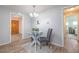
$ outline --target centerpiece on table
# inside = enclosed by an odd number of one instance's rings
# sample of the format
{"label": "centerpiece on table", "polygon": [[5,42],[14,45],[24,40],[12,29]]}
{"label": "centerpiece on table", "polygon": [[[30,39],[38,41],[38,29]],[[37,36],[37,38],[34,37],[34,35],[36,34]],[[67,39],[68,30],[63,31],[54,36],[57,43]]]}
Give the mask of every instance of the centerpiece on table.
{"label": "centerpiece on table", "polygon": [[39,28],[32,28],[32,34],[34,35],[38,35],[39,31]]}
{"label": "centerpiece on table", "polygon": [[39,32],[39,28],[32,28],[32,31],[35,32]]}

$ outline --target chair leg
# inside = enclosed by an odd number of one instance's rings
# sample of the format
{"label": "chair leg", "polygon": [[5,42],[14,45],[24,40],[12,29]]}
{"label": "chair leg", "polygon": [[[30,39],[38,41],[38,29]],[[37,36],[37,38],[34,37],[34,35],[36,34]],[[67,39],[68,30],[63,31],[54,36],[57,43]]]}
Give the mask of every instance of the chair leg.
{"label": "chair leg", "polygon": [[40,50],[42,48],[40,44]]}
{"label": "chair leg", "polygon": [[52,44],[48,43],[49,48],[52,46],[50,45]]}
{"label": "chair leg", "polygon": [[46,45],[48,45],[48,42],[46,42]]}
{"label": "chair leg", "polygon": [[41,50],[41,45],[40,48]]}

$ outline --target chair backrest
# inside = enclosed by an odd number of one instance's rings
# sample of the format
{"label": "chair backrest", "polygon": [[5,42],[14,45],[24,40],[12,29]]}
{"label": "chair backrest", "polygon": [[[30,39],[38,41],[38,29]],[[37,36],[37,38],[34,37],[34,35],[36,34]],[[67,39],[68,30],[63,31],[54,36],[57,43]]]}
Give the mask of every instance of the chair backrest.
{"label": "chair backrest", "polygon": [[52,29],[50,28],[49,27],[47,34],[47,40],[50,41],[52,33]]}

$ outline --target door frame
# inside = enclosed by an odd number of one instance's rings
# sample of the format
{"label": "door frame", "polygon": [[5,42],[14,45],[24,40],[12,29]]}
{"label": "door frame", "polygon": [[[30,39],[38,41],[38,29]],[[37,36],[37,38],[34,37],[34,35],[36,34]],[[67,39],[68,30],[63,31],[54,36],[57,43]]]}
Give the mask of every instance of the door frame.
{"label": "door frame", "polygon": [[[24,15],[20,13],[10,12],[10,21],[9,22],[10,26],[9,24],[10,34],[10,44],[12,42],[11,35],[11,21],[13,16],[18,16],[22,18],[20,19],[19,24],[20,22],[22,23],[18,26],[22,26],[18,28],[20,28],[19,31],[21,32],[18,32],[22,34],[22,40],[24,35],[23,36],[23,31],[24,33],[23,27]],[[21,29],[21,30],[20,31],[20,29]]]}

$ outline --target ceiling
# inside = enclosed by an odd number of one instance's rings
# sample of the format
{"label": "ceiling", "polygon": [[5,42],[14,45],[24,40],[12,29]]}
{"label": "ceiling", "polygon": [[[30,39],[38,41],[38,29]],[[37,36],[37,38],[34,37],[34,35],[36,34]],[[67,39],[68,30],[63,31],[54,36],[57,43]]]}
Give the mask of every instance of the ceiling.
{"label": "ceiling", "polygon": [[79,13],[79,6],[72,6],[74,7],[66,8],[64,11],[65,14],[74,13]]}
{"label": "ceiling", "polygon": [[[33,11],[33,5],[3,5],[2,7],[15,11],[26,13],[34,12]],[[54,8],[63,7],[70,6],[68,5],[36,5],[35,9],[36,11],[36,12],[40,13],[49,9]],[[0,5],[0,7],[1,7],[1,6]]]}

